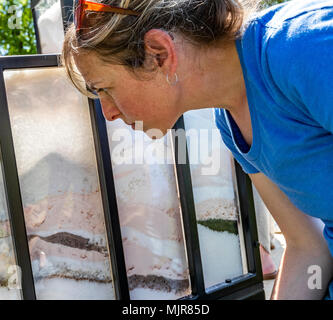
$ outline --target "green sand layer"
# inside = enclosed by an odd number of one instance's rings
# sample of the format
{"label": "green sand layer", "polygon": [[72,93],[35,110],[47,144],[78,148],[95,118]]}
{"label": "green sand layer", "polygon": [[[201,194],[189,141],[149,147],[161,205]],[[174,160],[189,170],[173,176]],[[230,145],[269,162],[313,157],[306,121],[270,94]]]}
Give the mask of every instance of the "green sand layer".
{"label": "green sand layer", "polygon": [[207,220],[203,220],[197,221],[197,223],[210,229],[214,231],[220,232],[224,232],[225,231],[233,234],[238,235],[238,232],[237,221],[226,220],[218,219],[209,219]]}

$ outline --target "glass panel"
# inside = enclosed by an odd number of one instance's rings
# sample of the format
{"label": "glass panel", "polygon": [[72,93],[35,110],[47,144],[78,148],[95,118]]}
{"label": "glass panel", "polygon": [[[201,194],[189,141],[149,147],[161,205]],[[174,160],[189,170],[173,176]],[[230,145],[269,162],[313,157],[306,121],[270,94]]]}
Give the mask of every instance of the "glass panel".
{"label": "glass panel", "polygon": [[233,174],[234,170],[231,153],[226,148],[223,143],[219,132],[215,125],[214,116],[211,108],[187,112],[184,117],[188,146],[192,181],[200,244],[205,284],[206,288],[220,283],[246,273],[246,264],[244,260],[244,254],[245,247],[242,240],[242,233],[238,224],[239,212]]}
{"label": "glass panel", "polygon": [[173,160],[171,150],[170,135],[158,140],[151,140],[141,131],[134,131],[120,120],[107,123],[116,191],[127,271],[131,299],[176,299],[191,294],[188,265],[186,257],[179,203],[176,184]]}
{"label": "glass panel", "polygon": [[78,93],[68,81],[62,68],[37,68],[39,69],[13,70],[4,72],[11,123],[28,237],[37,297],[39,299],[114,299],[114,294],[102,203],[95,154],[93,137],[87,99]]}
{"label": "glass panel", "polygon": [[41,48],[41,53],[60,53],[62,50],[62,45],[64,38],[64,33],[61,6],[61,0],[41,0],[36,6],[35,8],[38,30]]}
{"label": "glass panel", "polygon": [[6,200],[2,171],[1,154],[0,157],[0,300],[21,300],[21,290],[17,287],[20,286],[20,280],[18,277],[18,282],[13,282],[16,274],[13,273],[17,270],[16,262],[11,233],[10,227],[10,223],[8,215],[8,210]]}

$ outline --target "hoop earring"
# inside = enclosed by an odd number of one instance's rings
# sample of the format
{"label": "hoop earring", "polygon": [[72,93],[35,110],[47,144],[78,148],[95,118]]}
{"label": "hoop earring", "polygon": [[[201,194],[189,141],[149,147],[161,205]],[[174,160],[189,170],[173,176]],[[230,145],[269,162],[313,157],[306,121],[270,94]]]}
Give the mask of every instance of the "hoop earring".
{"label": "hoop earring", "polygon": [[167,74],[166,80],[169,85],[172,86],[176,85],[178,83],[179,79],[177,74],[175,73],[174,77],[175,77],[174,81],[172,83],[169,78],[169,74]]}

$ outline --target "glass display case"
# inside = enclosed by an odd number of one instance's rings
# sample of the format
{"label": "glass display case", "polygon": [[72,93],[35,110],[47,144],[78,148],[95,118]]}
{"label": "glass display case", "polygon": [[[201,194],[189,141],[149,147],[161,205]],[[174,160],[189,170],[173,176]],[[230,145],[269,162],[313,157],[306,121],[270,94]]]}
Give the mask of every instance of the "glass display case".
{"label": "glass display case", "polygon": [[[58,66],[59,57],[55,55],[37,55],[21,57],[0,57],[0,140],[3,157],[4,194],[8,209],[8,219],[4,219],[11,227],[17,265],[21,268],[22,287],[21,294],[23,299],[115,299],[119,300],[196,299],[264,299],[262,276],[251,183],[224,145],[214,122],[212,109],[190,111],[180,118],[173,129],[163,139],[151,140],[142,132],[133,130],[120,120],[108,122],[104,119],[99,101],[87,99],[78,93],[67,80],[63,68]],[[45,2],[41,0],[33,2],[36,31],[40,33],[41,21],[48,16],[53,5],[52,17],[61,16],[65,22],[54,24],[60,34],[70,18],[72,0],[64,7],[64,1]],[[59,52],[62,40],[49,35],[44,46],[39,36],[39,52],[46,52],[56,43],[51,52]],[[61,288],[66,288],[66,296],[60,295]]]}
{"label": "glass display case", "polygon": [[130,294],[131,299],[177,299],[191,294],[191,288],[182,227],[180,206],[178,197],[176,180],[170,140],[170,133],[160,140],[149,140],[142,131],[134,131],[120,120],[112,122],[107,122],[108,135],[117,201],[121,227]]}
{"label": "glass display case", "polygon": [[[18,266],[22,269],[22,295],[24,299],[141,299],[219,299],[264,297],[251,184],[248,178],[235,163],[214,129],[211,109],[193,111],[181,117],[174,128],[163,139],[151,140],[142,132],[133,130],[119,120],[106,123],[97,100],[89,100],[77,92],[66,78],[63,68],[58,66],[58,55],[37,55],[32,56],[0,58],[1,72],[0,85],[1,107],[0,138],[3,164],[4,190],[7,200],[9,219],[2,219],[11,225]],[[208,134],[212,135],[205,142],[200,148],[200,142]],[[191,136],[191,129],[197,128],[198,136]],[[179,159],[180,154],[185,150],[185,162]]]}
{"label": "glass display case", "polygon": [[[102,169],[98,168],[96,138],[93,127],[93,116],[90,112],[88,99],[79,94],[67,80],[63,68],[58,68],[58,56],[2,58],[1,63],[2,71],[1,128],[1,140],[3,159],[9,161],[12,168],[4,163],[4,176],[9,188],[7,194],[15,183],[18,188],[10,194],[22,205],[8,211],[15,231],[18,225],[12,218],[20,216],[20,239],[28,244],[29,257],[25,254],[24,262],[17,261],[27,267],[26,273],[30,274],[29,286],[34,289],[24,293],[26,298],[49,299],[115,299],[110,242],[110,229],[106,228],[107,221],[104,216],[109,212],[103,203],[100,176]],[[6,63],[16,60],[15,68],[10,68]],[[10,170],[16,171],[14,176],[9,174]],[[113,246],[112,256],[116,252]]]}
{"label": "glass display case", "polygon": [[251,181],[221,142],[220,134],[215,129],[211,108],[189,112],[179,119],[174,128],[174,132],[172,141],[174,148],[177,184],[181,205],[182,216],[192,288],[192,298],[197,299],[265,299],[262,284],[262,273],[260,259]]}
{"label": "glass display case", "polygon": [[37,298],[46,299],[75,297],[84,299],[89,298],[110,298],[114,297],[103,215],[103,210],[94,151],[94,144],[89,113],[88,100],[77,94],[67,81],[61,68],[33,68],[21,70],[4,70],[4,78],[18,173],[33,272]]}
{"label": "glass display case", "polygon": [[215,123],[213,109],[203,109],[187,112],[184,116],[184,120],[188,145],[190,167],[197,224],[204,279],[206,289],[223,282],[228,279],[232,279],[247,273],[247,263],[244,254],[245,250],[242,239],[242,227],[237,199],[235,174],[232,156],[223,143]]}

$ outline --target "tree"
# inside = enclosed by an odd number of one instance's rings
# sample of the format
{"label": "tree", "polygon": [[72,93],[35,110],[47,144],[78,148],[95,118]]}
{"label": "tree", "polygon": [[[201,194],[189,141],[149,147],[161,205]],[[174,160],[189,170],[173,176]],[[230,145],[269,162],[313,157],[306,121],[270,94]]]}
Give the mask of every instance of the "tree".
{"label": "tree", "polygon": [[0,55],[12,55],[33,54],[37,53],[36,42],[31,9],[29,0],[0,0]]}

